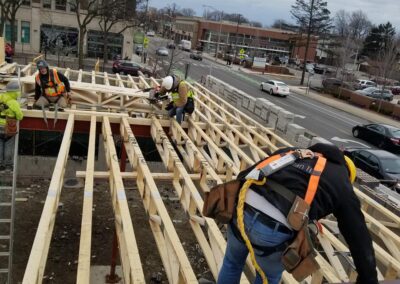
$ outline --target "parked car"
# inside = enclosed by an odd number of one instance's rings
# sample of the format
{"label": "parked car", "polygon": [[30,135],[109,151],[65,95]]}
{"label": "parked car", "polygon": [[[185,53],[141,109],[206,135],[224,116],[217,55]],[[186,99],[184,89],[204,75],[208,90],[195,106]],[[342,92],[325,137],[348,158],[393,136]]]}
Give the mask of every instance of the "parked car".
{"label": "parked car", "polygon": [[261,91],[267,91],[272,95],[276,94],[284,97],[288,96],[290,93],[290,89],[288,85],[281,81],[269,80],[270,81],[263,82],[261,83],[260,88]]}
{"label": "parked car", "polygon": [[351,160],[352,159],[357,168],[362,170],[380,180],[384,184],[390,187],[400,193],[400,159],[398,156],[384,150],[371,149],[363,148],[361,149],[351,148],[344,150],[344,154],[348,156]]}
{"label": "parked car", "polygon": [[154,37],[155,36],[155,32],[153,31],[149,31],[145,34],[149,37]]}
{"label": "parked car", "polygon": [[176,47],[174,43],[169,43],[168,45],[167,43],[167,48],[170,49],[175,49]]}
{"label": "parked car", "polygon": [[143,53],[143,45],[137,45],[135,49],[135,53],[139,56]]}
{"label": "parked car", "polygon": [[324,78],[322,82],[323,87],[327,89],[332,89],[337,88],[341,86],[344,88],[349,89],[351,89],[351,86],[347,83],[340,80],[336,78]]}
{"label": "parked car", "polygon": [[393,99],[393,95],[391,91],[386,89],[387,90],[382,90],[376,87],[369,87],[361,90],[357,90],[356,93],[367,96],[373,98],[380,99],[388,101],[392,101]]}
{"label": "parked car", "polygon": [[190,58],[196,60],[202,61],[203,57],[202,59],[202,52],[198,51],[194,51],[190,53]]}
{"label": "parked car", "polygon": [[374,82],[369,80],[365,80],[359,79],[357,81],[356,79],[355,85],[356,86],[354,86],[356,90],[360,90],[370,87],[377,87],[377,84]]}
{"label": "parked car", "polygon": [[400,83],[394,83],[392,87],[391,88],[392,94],[395,95],[400,95]]}
{"label": "parked car", "polygon": [[400,128],[394,127],[390,125],[382,124],[368,124],[364,125],[359,125],[355,126],[352,130],[353,136],[362,139],[371,143],[377,146],[382,149],[390,151],[394,153],[400,153]]}
{"label": "parked car", "polygon": [[168,49],[164,47],[161,47],[156,50],[156,55],[163,56],[168,56],[169,54],[169,53]]}
{"label": "parked car", "polygon": [[140,71],[144,74],[150,76],[151,76],[152,72],[148,69],[136,63],[130,61],[122,60],[117,60],[115,61],[114,61],[112,69],[113,73],[128,74],[134,76],[138,76],[138,71]]}

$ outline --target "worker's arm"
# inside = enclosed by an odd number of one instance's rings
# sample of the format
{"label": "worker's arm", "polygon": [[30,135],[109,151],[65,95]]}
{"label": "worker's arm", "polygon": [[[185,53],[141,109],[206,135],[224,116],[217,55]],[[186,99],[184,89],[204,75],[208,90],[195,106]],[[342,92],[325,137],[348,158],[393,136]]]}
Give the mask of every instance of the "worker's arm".
{"label": "worker's arm", "polygon": [[360,207],[360,202],[354,192],[350,183],[348,182],[341,193],[340,204],[335,210],[334,214],[337,219],[339,228],[347,243],[354,261],[358,275],[357,282],[355,283],[370,284],[378,284],[377,276],[375,256],[371,237],[367,228],[363,214]]}
{"label": "worker's arm", "polygon": [[15,119],[20,120],[22,120],[23,116],[23,112],[21,110],[20,105],[16,100],[12,100],[8,102],[7,101],[8,108],[9,106],[8,112],[10,109],[13,113],[15,117]]}
{"label": "worker's arm", "polygon": [[187,101],[187,97],[189,89],[187,85],[188,84],[183,83],[181,85],[180,83],[178,90],[179,96],[179,100],[175,102],[175,106],[178,107],[182,107],[186,105]]}
{"label": "worker's arm", "polygon": [[40,85],[35,82],[35,101],[39,99],[41,95],[42,91],[41,87],[40,86]]}
{"label": "worker's arm", "polygon": [[68,78],[63,75],[62,73],[58,72],[57,72],[59,79],[64,83],[66,91],[67,92],[69,93],[71,91],[70,88],[70,84]]}

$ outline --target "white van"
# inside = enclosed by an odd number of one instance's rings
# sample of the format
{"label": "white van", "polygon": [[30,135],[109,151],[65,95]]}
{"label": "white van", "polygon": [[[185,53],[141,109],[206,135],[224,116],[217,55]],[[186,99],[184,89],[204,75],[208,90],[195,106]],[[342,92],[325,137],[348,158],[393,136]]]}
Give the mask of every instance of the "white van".
{"label": "white van", "polygon": [[191,50],[191,41],[187,40],[181,40],[180,45],[181,43],[182,49],[182,50],[189,51]]}

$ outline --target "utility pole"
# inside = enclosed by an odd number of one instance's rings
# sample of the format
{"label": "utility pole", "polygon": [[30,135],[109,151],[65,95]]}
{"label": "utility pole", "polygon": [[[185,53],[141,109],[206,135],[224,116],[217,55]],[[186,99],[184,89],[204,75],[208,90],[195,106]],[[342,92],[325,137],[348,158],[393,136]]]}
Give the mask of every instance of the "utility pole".
{"label": "utility pole", "polygon": [[220,16],[220,24],[218,36],[216,48],[216,50],[215,57],[217,61],[218,55],[220,41],[220,39],[222,28],[222,23],[223,11],[221,11]]}
{"label": "utility pole", "polygon": [[241,14],[238,14],[238,19],[236,33],[235,45],[234,60],[235,61],[237,53],[237,47],[238,37],[238,33],[239,29],[240,21]]}
{"label": "utility pole", "polygon": [[145,44],[149,44],[147,43],[146,42],[146,37],[147,31],[148,25],[147,27],[148,21],[148,4],[149,0],[146,0],[145,16],[144,29],[143,41],[142,45],[143,47],[142,58],[142,62],[145,63],[146,63],[147,55],[147,46],[145,49]]}

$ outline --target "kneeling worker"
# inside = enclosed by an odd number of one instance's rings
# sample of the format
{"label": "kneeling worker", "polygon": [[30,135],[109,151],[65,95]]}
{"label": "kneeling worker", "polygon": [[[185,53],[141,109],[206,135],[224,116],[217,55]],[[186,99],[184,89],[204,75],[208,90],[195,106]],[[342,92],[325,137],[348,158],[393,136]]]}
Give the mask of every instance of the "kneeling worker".
{"label": "kneeling worker", "polygon": [[[336,146],[324,144],[316,144],[307,149],[288,148],[279,150],[266,159],[261,161],[239,174],[237,180],[220,185],[212,189],[206,198],[203,214],[229,224],[227,236],[227,248],[217,283],[239,283],[242,271],[249,252],[257,272],[255,283],[279,284],[285,268],[299,282],[319,268],[315,258],[315,252],[311,240],[313,230],[317,234],[319,225],[312,226],[313,222],[332,214],[336,217],[339,229],[348,245],[358,274],[357,283],[364,284],[378,284],[376,262],[371,238],[360,207],[360,202],[353,190],[352,183],[355,178],[355,166]],[[233,193],[231,203],[227,205],[225,197],[223,206],[218,207],[218,196],[228,196],[220,193],[220,189],[229,192]],[[229,185],[234,186],[234,192]]]}
{"label": "kneeling worker", "polygon": [[63,74],[59,72],[55,69],[49,69],[47,62],[43,60],[39,60],[37,63],[38,74],[36,75],[35,82],[35,106],[43,108],[47,106],[51,103],[57,104],[60,108],[66,108],[68,104],[68,100],[70,99],[70,85],[69,81]]}
{"label": "kneeling worker", "polygon": [[194,104],[193,100],[194,94],[193,90],[187,85],[185,81],[174,75],[171,76],[166,76],[162,81],[161,88],[159,91],[159,95],[162,96],[169,92],[171,93],[172,101],[167,109],[170,117],[174,117],[176,114],[176,120],[180,125],[183,119],[184,113],[188,113],[191,114],[194,110]]}

